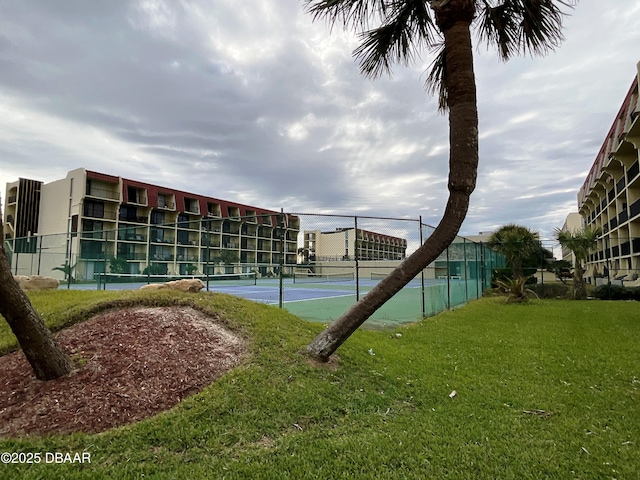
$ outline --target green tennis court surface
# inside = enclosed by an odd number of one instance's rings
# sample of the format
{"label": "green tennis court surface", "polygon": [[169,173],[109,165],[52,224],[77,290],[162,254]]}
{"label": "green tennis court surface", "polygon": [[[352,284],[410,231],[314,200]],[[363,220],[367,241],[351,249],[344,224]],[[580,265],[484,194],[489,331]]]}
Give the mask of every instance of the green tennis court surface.
{"label": "green tennis court surface", "polygon": [[[362,297],[379,282],[379,278],[358,278],[358,289],[353,275],[315,275],[305,274],[283,279],[281,290],[279,278],[258,278],[253,274],[226,274],[209,277],[209,291],[229,294],[253,301],[278,306],[281,300],[284,308],[299,317],[310,321],[328,323],[338,318],[357,302],[357,296]],[[430,316],[449,307],[463,303],[477,295],[469,294],[469,287],[464,281],[452,280],[448,286],[446,280],[428,279],[425,283],[424,296],[420,281],[413,281],[378,310],[367,322],[368,327],[378,327],[418,321],[423,315]],[[177,279],[158,276],[128,275],[110,275],[103,276],[99,284],[71,285],[75,289],[106,289],[111,290],[138,289],[143,285]],[[199,277],[206,283],[207,277]],[[475,290],[475,282],[471,284]]]}

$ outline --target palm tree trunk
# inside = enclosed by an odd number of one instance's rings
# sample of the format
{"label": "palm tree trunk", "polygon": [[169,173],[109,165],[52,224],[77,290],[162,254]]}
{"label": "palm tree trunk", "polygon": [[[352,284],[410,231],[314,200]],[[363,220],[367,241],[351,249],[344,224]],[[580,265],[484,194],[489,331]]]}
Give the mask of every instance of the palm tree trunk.
{"label": "palm tree trunk", "polygon": [[587,298],[587,292],[586,287],[583,276],[582,266],[580,261],[576,261],[574,268],[574,273],[573,298],[579,300],[583,300]]}
{"label": "palm tree trunk", "polygon": [[[470,25],[474,12],[472,0],[450,0],[445,16],[437,19],[445,37],[446,68],[445,73],[449,111],[449,131],[450,151],[448,188],[450,193],[442,220],[432,234],[419,249],[406,259],[364,297],[330,325],[308,345],[307,350],[310,355],[322,361],[327,361],[331,354],[362,324],[379,308],[440,255],[455,238],[467,213],[470,196],[475,187],[478,161],[478,122],[475,79],[473,68],[473,58],[470,31]],[[455,8],[464,8],[463,14]]]}
{"label": "palm tree trunk", "polygon": [[[71,370],[71,362],[67,355],[62,351],[20,287],[13,277],[3,244],[0,245],[0,313],[7,321],[18,341],[37,378],[41,380],[51,380],[68,374]],[[0,212],[0,232],[2,232],[2,221]]]}

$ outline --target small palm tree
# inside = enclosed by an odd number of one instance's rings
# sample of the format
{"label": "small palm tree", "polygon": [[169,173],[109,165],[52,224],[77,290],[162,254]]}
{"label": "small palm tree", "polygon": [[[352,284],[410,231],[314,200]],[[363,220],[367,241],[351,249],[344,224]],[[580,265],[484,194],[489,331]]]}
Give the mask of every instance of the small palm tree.
{"label": "small palm tree", "polygon": [[575,258],[573,280],[573,298],[578,299],[586,299],[587,295],[586,286],[583,276],[583,264],[588,258],[589,253],[595,248],[597,240],[602,233],[600,228],[587,227],[573,232],[556,228],[555,232],[556,238],[563,247],[567,248],[573,252]]}
{"label": "small palm tree", "polygon": [[515,224],[509,224],[500,228],[492,234],[487,242],[488,246],[494,250],[504,255],[507,263],[511,267],[513,279],[519,279],[524,277],[523,266],[524,261],[539,253],[540,249],[540,242],[535,232],[533,232],[526,227]]}
{"label": "small palm tree", "polygon": [[390,74],[394,63],[409,64],[426,49],[435,57],[427,77],[427,89],[438,95],[440,110],[448,111],[450,147],[448,188],[449,196],[441,222],[423,245],[357,303],[313,340],[307,349],[310,354],[324,361],[361,325],[379,308],[440,255],[455,238],[466,215],[471,194],[475,188],[478,166],[478,120],[475,76],[473,66],[473,44],[471,30],[475,26],[481,40],[497,47],[500,57],[505,60],[522,53],[543,54],[557,46],[562,38],[562,6],[571,7],[576,0],[305,0],[309,12],[316,18],[327,18],[331,24],[339,22],[360,32],[361,44],[354,52],[364,75],[375,78],[386,72]]}

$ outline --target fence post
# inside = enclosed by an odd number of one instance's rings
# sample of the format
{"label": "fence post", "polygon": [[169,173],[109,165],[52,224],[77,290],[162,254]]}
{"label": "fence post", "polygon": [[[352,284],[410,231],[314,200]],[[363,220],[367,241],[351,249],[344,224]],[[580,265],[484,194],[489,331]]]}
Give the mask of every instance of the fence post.
{"label": "fence post", "polygon": [[[424,267],[421,271],[421,312],[422,318],[426,318],[425,290],[425,286]],[[424,240],[423,238],[422,223],[422,217],[420,214],[419,219],[419,233],[420,245],[422,245]]]}
{"label": "fence post", "polygon": [[478,299],[481,297],[480,291],[481,291],[479,282],[481,278],[480,275],[481,269],[481,265],[479,261],[480,258],[478,252],[478,243],[474,242],[475,263],[476,279],[476,295]]}
{"label": "fence post", "polygon": [[211,220],[207,218],[206,227],[207,231],[206,244],[206,259],[205,263],[206,285],[206,291],[209,292],[210,280],[210,245],[211,241],[210,237],[211,233]]}
{"label": "fence post", "polygon": [[356,301],[359,301],[360,294],[359,289],[359,263],[358,250],[359,246],[358,239],[358,227],[357,216],[354,216],[355,237],[354,244],[355,269],[356,296]]}
{"label": "fence post", "polygon": [[451,299],[450,278],[450,268],[449,251],[449,247],[447,247],[446,250],[446,270],[447,292],[447,309],[451,309]]}
{"label": "fence post", "polygon": [[468,275],[467,255],[466,252],[466,238],[463,237],[463,259],[464,269],[465,291],[465,302],[469,302],[468,281],[467,282]]}
{"label": "fence post", "polygon": [[279,290],[279,308],[282,309],[284,301],[283,297],[284,292],[283,289],[284,281],[283,283],[284,267],[284,255],[285,247],[284,249],[285,234],[286,224],[284,214],[284,210],[285,209],[281,208],[280,221],[280,255]]}

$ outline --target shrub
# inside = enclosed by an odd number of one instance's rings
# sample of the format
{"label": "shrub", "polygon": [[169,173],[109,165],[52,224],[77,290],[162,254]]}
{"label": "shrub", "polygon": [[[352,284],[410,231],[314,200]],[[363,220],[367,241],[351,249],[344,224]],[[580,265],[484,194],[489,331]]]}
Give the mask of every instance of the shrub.
{"label": "shrub", "polygon": [[571,294],[571,290],[569,286],[565,284],[561,283],[547,283],[543,284],[538,284],[531,286],[531,290],[535,292],[540,298],[569,298]]}
{"label": "shrub", "polygon": [[626,287],[618,285],[600,285],[593,290],[593,296],[599,299],[608,300],[633,300],[640,301],[640,288],[636,287]]}

